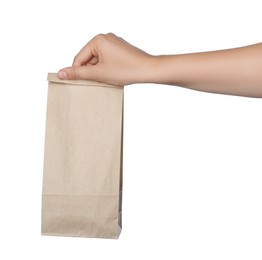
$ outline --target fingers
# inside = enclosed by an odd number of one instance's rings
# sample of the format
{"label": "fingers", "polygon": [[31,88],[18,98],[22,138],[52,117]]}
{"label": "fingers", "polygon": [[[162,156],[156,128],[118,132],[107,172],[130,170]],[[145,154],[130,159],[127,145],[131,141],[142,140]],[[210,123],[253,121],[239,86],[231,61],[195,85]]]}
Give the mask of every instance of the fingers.
{"label": "fingers", "polygon": [[95,71],[93,67],[92,66],[94,65],[89,65],[91,66],[74,66],[65,68],[61,70],[57,73],[58,77],[63,80],[71,80],[84,79],[88,79],[92,80],[93,79],[95,75]]}
{"label": "fingers", "polygon": [[[73,62],[73,66],[82,66],[88,64],[93,64],[93,65],[97,63],[99,59],[99,56],[103,50],[104,46],[107,44],[109,39],[120,40],[117,36],[112,33],[107,33],[109,34],[99,34],[95,36],[92,40],[85,45],[75,57]],[[123,38],[121,40],[124,42]]]}
{"label": "fingers", "polygon": [[72,65],[75,66],[81,66],[85,65],[91,60],[95,57],[92,52],[90,48],[88,47],[84,47],[75,57]]}
{"label": "fingers", "polygon": [[[101,80],[103,79],[107,80],[106,76],[111,77],[112,72],[118,67],[122,68],[123,66],[129,58],[126,58],[127,54],[133,52],[130,44],[129,44],[124,40],[111,33],[104,35],[105,34],[100,34],[96,36],[80,50],[80,52],[75,56],[72,67],[64,68],[58,72],[58,77],[65,80],[66,79],[70,80],[79,79]],[[108,71],[109,68],[111,71],[111,75]]]}
{"label": "fingers", "polygon": [[92,65],[96,65],[99,61],[98,57],[93,57],[92,59],[88,61],[88,64]]}
{"label": "fingers", "polygon": [[72,67],[65,68],[59,71],[57,74],[59,78],[64,80],[69,79],[67,80],[84,79],[92,79],[92,73],[93,69],[92,66],[97,64],[99,61],[99,57],[98,53],[96,49],[96,44],[97,38],[101,37],[99,36],[95,36],[93,40],[86,44],[75,57],[73,63]]}
{"label": "fingers", "polygon": [[85,45],[75,57],[73,62],[73,66],[82,66],[88,64],[86,63],[94,64],[98,61],[94,62],[94,57],[97,61],[99,57],[97,43],[103,36],[104,35],[97,35],[89,42]]}
{"label": "fingers", "polygon": [[94,49],[92,45],[92,42],[89,42],[89,43],[85,45],[75,57],[73,62],[73,66],[81,66],[85,65],[91,61],[96,55],[96,52],[94,52]]}

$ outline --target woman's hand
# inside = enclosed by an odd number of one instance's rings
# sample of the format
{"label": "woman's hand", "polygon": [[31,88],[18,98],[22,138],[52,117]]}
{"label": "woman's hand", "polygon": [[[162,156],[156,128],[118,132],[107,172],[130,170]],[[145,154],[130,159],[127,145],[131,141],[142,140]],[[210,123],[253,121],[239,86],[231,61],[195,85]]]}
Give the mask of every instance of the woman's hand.
{"label": "woman's hand", "polygon": [[152,65],[153,57],[145,52],[131,45],[122,39],[111,33],[107,34],[100,34],[96,36],[88,43],[84,47],[75,57],[72,67],[64,68],[58,72],[58,77],[61,79],[67,79],[71,80],[78,79],[86,79],[98,81],[120,86],[122,86],[134,83],[140,83],[148,81],[152,72],[150,68]]}
{"label": "woman's hand", "polygon": [[201,91],[224,94],[257,97],[262,97],[262,43],[252,45],[244,47],[217,51],[176,55],[169,55],[153,56],[131,45],[115,35],[110,33],[105,35],[98,35],[85,46],[74,59],[73,66],[59,71],[57,76],[61,79],[88,79],[107,83],[119,86],[122,86],[134,83],[156,83],[180,86]]}

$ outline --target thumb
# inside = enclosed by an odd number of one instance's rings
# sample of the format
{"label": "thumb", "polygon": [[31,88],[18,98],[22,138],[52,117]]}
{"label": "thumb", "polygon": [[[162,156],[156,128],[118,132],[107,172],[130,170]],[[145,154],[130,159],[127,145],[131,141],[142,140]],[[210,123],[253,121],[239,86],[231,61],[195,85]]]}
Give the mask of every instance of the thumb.
{"label": "thumb", "polygon": [[91,76],[91,70],[94,69],[89,67],[89,66],[71,66],[73,67],[69,67],[61,69],[57,74],[60,79],[65,80],[90,79],[94,78],[92,77]]}

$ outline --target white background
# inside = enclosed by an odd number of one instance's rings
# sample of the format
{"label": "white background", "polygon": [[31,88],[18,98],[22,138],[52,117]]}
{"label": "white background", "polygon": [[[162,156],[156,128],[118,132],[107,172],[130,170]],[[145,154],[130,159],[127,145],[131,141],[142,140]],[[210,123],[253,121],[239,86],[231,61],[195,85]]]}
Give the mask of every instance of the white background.
{"label": "white background", "polygon": [[125,87],[124,167],[123,230],[119,240],[47,237],[41,237],[40,232],[42,175],[47,88],[46,75],[72,63],[73,58],[83,45],[98,33],[112,32],[152,54],[184,53],[236,47],[262,41],[262,20],[260,0],[232,1],[185,0],[155,1],[87,0],[61,1],[12,0],[1,1],[0,8],[0,174],[0,236],[1,240],[0,259],[93,259],[152,259],[207,259],[262,259],[262,167],[261,160],[262,138],[262,99],[257,99],[209,94],[168,86],[143,84]]}

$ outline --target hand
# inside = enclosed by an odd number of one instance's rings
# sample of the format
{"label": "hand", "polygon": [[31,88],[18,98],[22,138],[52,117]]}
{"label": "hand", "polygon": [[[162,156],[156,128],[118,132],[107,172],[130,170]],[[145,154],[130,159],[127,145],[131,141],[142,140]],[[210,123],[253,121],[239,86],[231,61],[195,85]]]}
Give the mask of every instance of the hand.
{"label": "hand", "polygon": [[105,35],[101,34],[96,36],[88,43],[84,47],[75,57],[72,67],[64,68],[58,72],[58,77],[61,79],[67,79],[71,80],[78,79],[86,79],[98,81],[120,86],[129,85],[127,84],[147,82],[149,75],[152,71],[150,67],[152,63],[152,56],[128,43],[122,39],[111,33]]}
{"label": "hand", "polygon": [[156,83],[174,85],[207,92],[235,95],[254,97],[262,97],[262,79],[261,75],[262,61],[262,43],[252,45],[244,47],[225,50],[197,53],[174,55],[167,55],[153,56],[131,45],[122,39],[111,33],[105,35],[101,34],[94,37],[77,55],[74,60],[72,67],[62,69],[58,73],[59,79],[86,79],[93,80],[120,86],[136,83]]}

